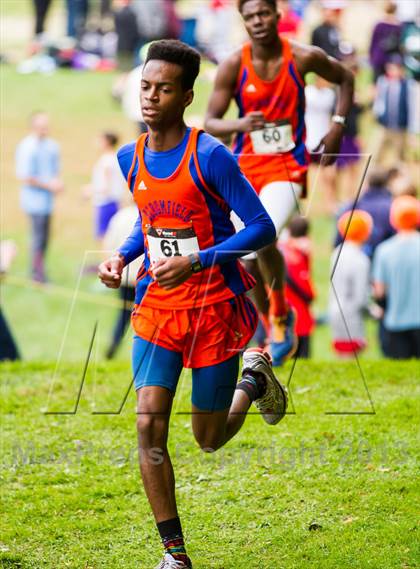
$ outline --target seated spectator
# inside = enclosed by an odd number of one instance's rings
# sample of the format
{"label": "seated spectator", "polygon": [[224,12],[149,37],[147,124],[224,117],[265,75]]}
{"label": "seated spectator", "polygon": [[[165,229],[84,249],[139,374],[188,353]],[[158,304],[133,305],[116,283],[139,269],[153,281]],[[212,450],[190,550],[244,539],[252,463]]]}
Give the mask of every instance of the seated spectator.
{"label": "seated spectator", "polygon": [[386,1],[384,8],[385,14],[382,20],[375,25],[372,35],[369,53],[369,58],[373,71],[375,84],[379,76],[385,74],[385,65],[393,54],[399,51],[402,26],[396,15],[397,9],[396,3],[392,1]]}
{"label": "seated spectator", "polygon": [[290,222],[288,226],[290,236],[286,241],[281,243],[281,249],[284,255],[287,275],[286,278],[286,298],[289,303],[296,311],[296,333],[298,337],[298,346],[295,357],[306,358],[310,357],[310,337],[314,327],[315,322],[310,310],[310,306],[315,296],[313,286],[311,280],[311,243],[308,236],[309,228],[309,224],[307,219],[300,216],[295,216]]}
{"label": "seated spectator", "polygon": [[[390,211],[392,200],[392,196],[387,186],[388,182],[388,171],[380,167],[376,167],[371,172],[368,178],[368,185],[357,201],[356,206],[358,210],[365,211],[372,217],[373,223],[372,231],[369,237],[363,246],[363,250],[371,259],[377,246],[382,242],[392,236],[395,232],[389,220]],[[345,204],[340,211],[340,215],[347,211],[352,210],[355,206],[354,199]],[[334,246],[339,245],[343,239],[338,230],[335,239]]]}
{"label": "seated spectator", "polygon": [[420,235],[417,230],[420,225],[420,202],[412,196],[402,196],[395,199],[391,207],[390,220],[397,232],[395,236],[381,244],[376,250],[373,262],[373,285],[375,298],[384,305],[384,323],[388,337],[387,346],[389,358],[397,359],[420,358],[420,298],[419,294],[420,286]]}
{"label": "seated spectator", "polygon": [[367,307],[369,298],[369,284],[370,262],[368,256],[362,251],[362,246],[369,238],[373,225],[373,221],[369,213],[359,210],[345,212],[338,220],[338,229],[344,240],[343,244],[339,246],[334,250],[331,261],[332,273],[329,301],[329,319],[333,340],[333,347],[339,358],[348,358],[362,351],[366,346],[366,341],[363,314]]}

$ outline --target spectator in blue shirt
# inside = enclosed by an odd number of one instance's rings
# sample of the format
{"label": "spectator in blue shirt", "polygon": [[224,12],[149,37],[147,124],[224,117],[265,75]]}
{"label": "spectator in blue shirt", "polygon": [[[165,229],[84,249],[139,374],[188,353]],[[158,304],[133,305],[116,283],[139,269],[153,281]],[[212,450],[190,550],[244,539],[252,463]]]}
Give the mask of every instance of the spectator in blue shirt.
{"label": "spectator in blue shirt", "polygon": [[43,112],[37,112],[32,115],[30,121],[31,133],[19,143],[16,153],[16,174],[21,183],[21,206],[24,212],[29,216],[31,224],[31,272],[33,280],[39,282],[46,282],[44,262],[49,236],[50,220],[53,209],[54,195],[61,192],[64,188],[63,183],[59,176],[60,172],[60,152],[58,144],[48,136],[49,132],[49,119],[47,114]]}
{"label": "spectator in blue shirt", "polygon": [[388,334],[388,356],[397,359],[420,358],[420,235],[417,230],[420,225],[420,202],[412,196],[401,196],[394,200],[391,209],[391,222],[397,230],[397,234],[380,245],[376,250],[373,263],[373,276],[374,294],[377,300],[385,302],[384,324]]}

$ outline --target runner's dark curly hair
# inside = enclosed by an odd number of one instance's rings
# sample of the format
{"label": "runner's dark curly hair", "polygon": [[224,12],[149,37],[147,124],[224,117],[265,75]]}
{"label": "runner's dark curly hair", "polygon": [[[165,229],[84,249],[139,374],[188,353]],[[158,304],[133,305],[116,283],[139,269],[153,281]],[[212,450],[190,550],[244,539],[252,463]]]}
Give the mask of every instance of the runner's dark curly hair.
{"label": "runner's dark curly hair", "polygon": [[[276,0],[262,0],[273,9],[276,11],[277,11],[277,5]],[[238,8],[239,12],[242,12],[242,9],[245,3],[251,0],[238,0]]]}
{"label": "runner's dark curly hair", "polygon": [[176,64],[182,67],[183,71],[182,76],[182,89],[187,90],[192,89],[199,72],[201,59],[200,55],[197,51],[186,44],[178,40],[169,39],[167,40],[161,40],[151,43],[145,60],[145,64],[151,60],[160,60]]}

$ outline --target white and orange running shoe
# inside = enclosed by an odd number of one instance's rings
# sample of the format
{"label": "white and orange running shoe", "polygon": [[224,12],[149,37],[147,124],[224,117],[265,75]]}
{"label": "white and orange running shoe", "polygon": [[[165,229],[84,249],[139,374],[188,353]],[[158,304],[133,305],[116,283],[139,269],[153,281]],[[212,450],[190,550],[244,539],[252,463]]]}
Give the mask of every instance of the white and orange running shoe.
{"label": "white and orange running shoe", "polygon": [[261,348],[249,348],[243,354],[242,376],[248,372],[254,372],[262,374],[266,382],[266,386],[264,394],[253,402],[261,414],[265,422],[271,425],[275,425],[285,416],[288,402],[287,388],[281,384],[274,374],[272,367],[271,357],[267,351]]}

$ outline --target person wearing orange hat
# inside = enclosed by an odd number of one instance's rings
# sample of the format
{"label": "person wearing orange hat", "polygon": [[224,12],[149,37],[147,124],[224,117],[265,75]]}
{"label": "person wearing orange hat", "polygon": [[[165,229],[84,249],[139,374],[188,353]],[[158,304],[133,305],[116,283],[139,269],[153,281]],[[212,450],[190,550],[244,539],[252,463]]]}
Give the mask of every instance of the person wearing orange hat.
{"label": "person wearing orange hat", "polygon": [[389,357],[396,359],[420,358],[420,235],[418,231],[420,227],[420,201],[412,196],[404,195],[394,199],[390,212],[390,221],[398,233],[380,245],[376,250],[373,261],[373,285],[375,298],[384,305],[384,325],[388,335],[387,348]]}
{"label": "person wearing orange hat", "polygon": [[352,210],[344,213],[338,220],[338,230],[344,239],[343,243],[334,250],[331,261],[331,282],[328,313],[332,336],[332,345],[337,355],[342,358],[348,358],[366,348],[365,329],[363,319],[363,313],[367,306],[369,298],[369,288],[370,260],[361,247],[370,236],[373,225],[372,217],[366,212],[361,210]]}

